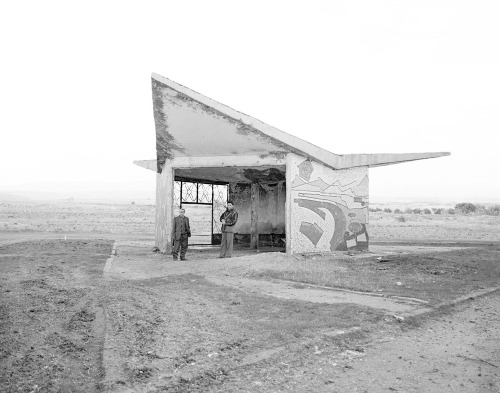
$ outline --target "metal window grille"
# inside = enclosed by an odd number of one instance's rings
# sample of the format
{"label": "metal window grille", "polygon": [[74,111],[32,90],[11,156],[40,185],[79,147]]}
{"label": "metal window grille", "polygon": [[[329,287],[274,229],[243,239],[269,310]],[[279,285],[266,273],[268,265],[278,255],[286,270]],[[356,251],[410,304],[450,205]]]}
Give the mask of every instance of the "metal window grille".
{"label": "metal window grille", "polygon": [[198,183],[198,202],[201,203],[212,203],[212,185],[210,184]]}
{"label": "metal window grille", "polygon": [[182,194],[182,198],[181,203],[186,202],[197,203],[197,192],[198,186],[197,188],[197,183],[182,182],[182,188],[181,186]]}

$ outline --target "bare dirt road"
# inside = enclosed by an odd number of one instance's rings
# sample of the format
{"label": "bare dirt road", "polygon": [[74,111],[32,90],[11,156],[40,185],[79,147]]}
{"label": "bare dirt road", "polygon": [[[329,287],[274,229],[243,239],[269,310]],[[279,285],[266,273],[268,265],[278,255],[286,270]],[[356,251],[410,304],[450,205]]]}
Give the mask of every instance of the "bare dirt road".
{"label": "bare dirt road", "polygon": [[320,391],[329,392],[427,392],[462,392],[473,393],[500,392],[500,297],[498,293],[489,296],[469,301],[441,316],[429,319],[418,329],[410,330],[398,336],[383,337],[370,344],[364,353],[348,358],[338,356],[330,382]]}

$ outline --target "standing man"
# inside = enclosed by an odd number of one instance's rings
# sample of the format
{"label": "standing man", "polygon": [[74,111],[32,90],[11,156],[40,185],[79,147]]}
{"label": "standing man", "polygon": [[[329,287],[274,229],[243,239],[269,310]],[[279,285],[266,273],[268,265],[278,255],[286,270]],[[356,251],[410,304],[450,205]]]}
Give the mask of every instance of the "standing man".
{"label": "standing man", "polygon": [[220,258],[230,257],[232,256],[233,246],[234,226],[237,222],[238,218],[238,213],[234,210],[234,206],[232,201],[228,201],[226,211],[221,215],[220,220],[222,223],[222,236]]}
{"label": "standing man", "polygon": [[191,232],[188,217],[185,217],[185,209],[181,208],[179,212],[179,216],[175,217],[173,223],[172,228],[172,232],[171,237],[173,245],[173,260],[178,260],[179,248],[180,250],[180,260],[186,260],[185,255],[188,248],[188,238],[191,237]]}

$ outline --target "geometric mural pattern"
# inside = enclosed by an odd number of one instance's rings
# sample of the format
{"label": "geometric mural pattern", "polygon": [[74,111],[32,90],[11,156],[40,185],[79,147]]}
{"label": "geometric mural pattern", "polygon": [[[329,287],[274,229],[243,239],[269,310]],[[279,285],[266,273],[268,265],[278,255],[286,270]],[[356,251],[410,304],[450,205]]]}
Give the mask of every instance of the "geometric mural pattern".
{"label": "geometric mural pattern", "polygon": [[368,249],[369,238],[367,229],[368,215],[368,178],[366,169],[332,170],[307,160],[297,158],[291,188],[294,213],[292,219],[294,223],[292,230],[297,231],[302,237],[300,241],[303,246],[295,245],[300,249],[331,251],[352,250],[364,250]]}

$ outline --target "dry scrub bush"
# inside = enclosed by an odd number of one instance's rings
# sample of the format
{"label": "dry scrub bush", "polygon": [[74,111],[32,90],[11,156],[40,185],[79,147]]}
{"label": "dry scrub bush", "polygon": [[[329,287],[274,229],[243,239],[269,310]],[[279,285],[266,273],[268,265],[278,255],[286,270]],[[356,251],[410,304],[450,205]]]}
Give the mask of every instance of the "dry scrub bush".
{"label": "dry scrub bush", "polygon": [[478,208],[477,206],[471,203],[460,203],[455,206],[455,210],[459,211],[463,214],[468,214],[476,212],[476,211]]}
{"label": "dry scrub bush", "polygon": [[500,205],[495,205],[488,208],[487,207],[486,214],[489,215],[493,215],[497,216],[500,215]]}

